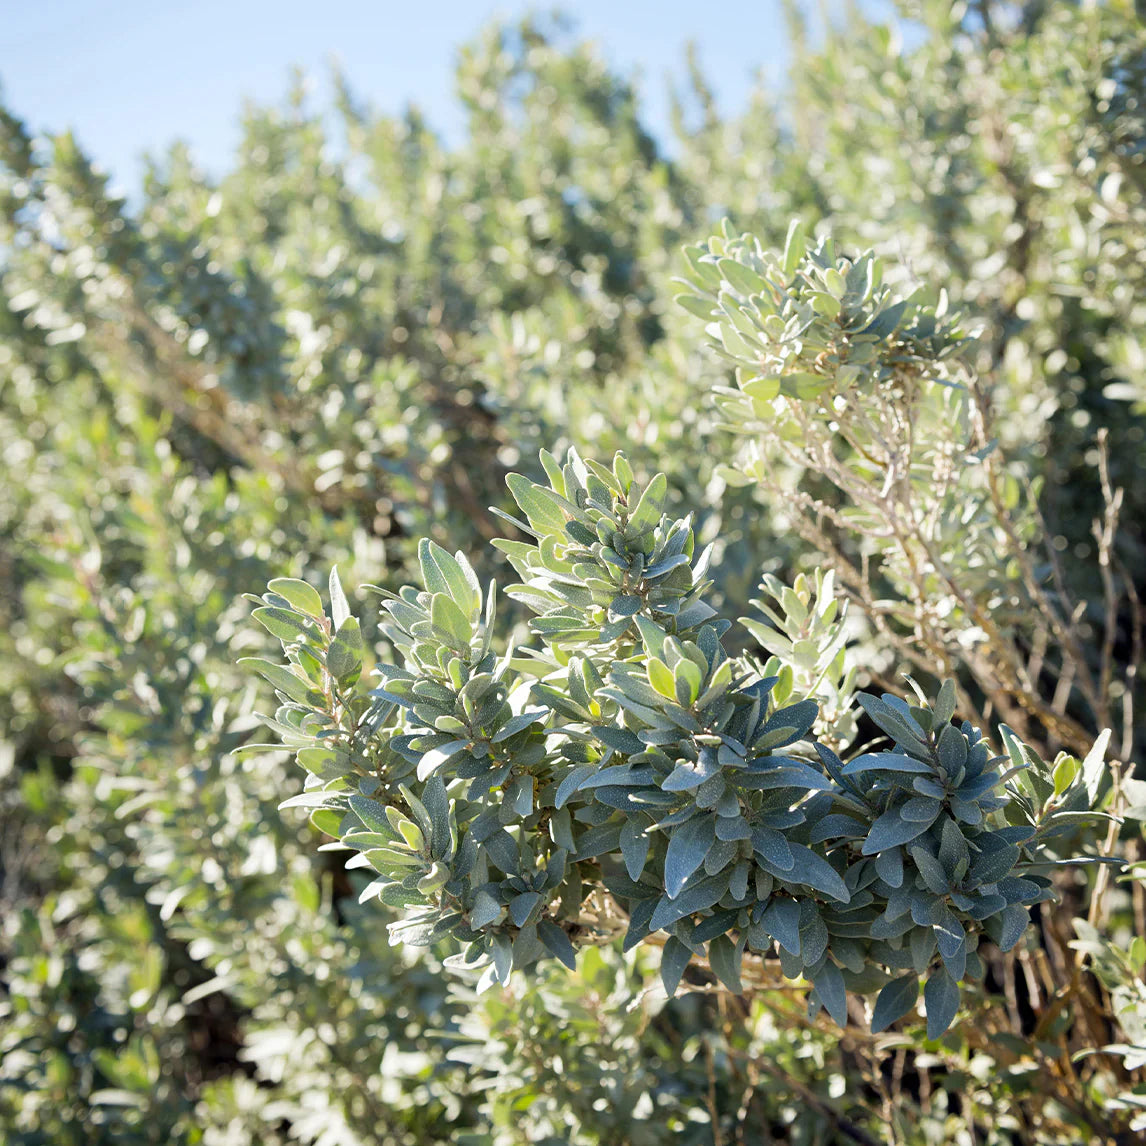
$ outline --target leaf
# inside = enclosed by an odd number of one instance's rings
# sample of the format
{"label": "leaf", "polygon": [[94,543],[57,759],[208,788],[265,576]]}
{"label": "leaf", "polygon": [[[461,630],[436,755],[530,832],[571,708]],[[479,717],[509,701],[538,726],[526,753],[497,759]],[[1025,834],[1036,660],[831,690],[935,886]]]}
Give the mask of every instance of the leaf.
{"label": "leaf", "polygon": [[481,592],[475,575],[461,555],[452,556],[445,550],[428,539],[424,538],[419,542],[418,551],[419,561],[425,587],[430,593],[443,593],[449,596],[468,618],[480,602]]}
{"label": "leaf", "polygon": [[289,610],[275,607],[263,607],[252,610],[252,617],[256,620],[274,636],[286,645],[315,634],[313,622]]}
{"label": "leaf", "polygon": [[816,994],[834,1021],[842,1028],[847,1024],[847,1002],[845,982],[841,970],[829,959],[812,979]]}
{"label": "leaf", "polygon": [[496,920],[501,915],[502,907],[496,898],[485,888],[479,888],[475,894],[473,907],[470,912],[469,919],[470,925],[473,930],[480,930]]}
{"label": "leaf", "polygon": [[1105,753],[1111,737],[1111,729],[1104,729],[1095,740],[1094,744],[1083,761],[1081,771],[1088,798],[1088,804],[1093,805],[1097,799],[1101,781],[1105,771],[1104,762]]}
{"label": "leaf", "polygon": [[932,708],[934,727],[939,728],[947,726],[953,718],[957,702],[956,682],[949,678],[943,682]]}
{"label": "leaf", "polygon": [[321,596],[311,585],[304,581],[292,578],[275,578],[268,583],[268,589],[289,601],[291,605],[312,617],[320,618],[324,615]]}
{"label": "leaf", "polygon": [[933,971],[927,981],[924,991],[924,999],[927,1016],[927,1038],[936,1040],[949,1028],[957,1013],[960,1001],[960,990],[958,985],[945,968],[939,967]]}
{"label": "leaf", "polygon": [[647,663],[647,674],[650,683],[657,693],[669,699],[675,699],[675,676],[665,663],[656,656],[650,656]]}
{"label": "leaf", "polygon": [[973,881],[980,884],[992,884],[1009,875],[1019,859],[1020,853],[1018,846],[1007,843],[996,843],[996,837],[986,834],[977,838],[976,842],[981,850],[981,854],[972,862],[969,875]]}
{"label": "leaf", "polygon": [[351,684],[358,678],[362,663],[362,639],[358,621],[352,616],[346,618],[328,649],[326,656],[326,666],[331,675],[342,685]]}
{"label": "leaf", "polygon": [[619,843],[628,875],[636,883],[644,869],[650,845],[649,838],[638,821],[628,819],[621,829]]}
{"label": "leaf", "polygon": [[725,934],[710,942],[708,950],[709,965],[716,976],[730,992],[738,995],[744,993],[740,975],[742,950]]}
{"label": "leaf", "polygon": [[720,773],[720,768],[716,755],[711,750],[705,749],[699,755],[699,759],[696,763],[685,760],[678,764],[672,773],[662,781],[661,789],[667,792],[689,791],[697,788]]}
{"label": "leaf", "polygon": [[871,719],[900,745],[926,754],[929,752],[922,733],[913,720],[909,723],[909,716],[894,709],[885,701],[863,692],[856,694],[856,700]]}
{"label": "leaf", "polygon": [[449,760],[467,747],[467,741],[456,739],[448,742],[423,754],[417,766],[417,777],[420,781],[424,781]]}
{"label": "leaf", "polygon": [[935,749],[940,762],[949,774],[954,774],[966,765],[968,753],[967,741],[962,732],[953,725],[949,724],[942,729]]}
{"label": "leaf", "polygon": [[1020,941],[1030,922],[1030,917],[1027,909],[1019,905],[1009,905],[1001,914],[1001,928],[998,946],[1003,953],[1008,952]]}
{"label": "leaf", "polygon": [[630,730],[614,726],[602,725],[597,725],[592,728],[593,733],[607,746],[625,755],[631,755],[646,752],[647,746],[635,733]]}
{"label": "leaf", "polygon": [[328,586],[331,603],[331,615],[335,631],[339,630],[350,615],[350,608],[338,575],[337,564],[331,568],[328,580]]}
{"label": "leaf", "polygon": [[532,890],[517,895],[508,902],[508,910],[515,925],[519,927],[525,926],[533,910],[541,901],[541,894]]}
{"label": "leaf", "polygon": [[576,767],[564,777],[558,786],[554,801],[556,810],[563,808],[570,798],[579,788],[584,781],[598,770],[596,766],[589,765]]}
{"label": "leaf", "polygon": [[922,847],[917,846],[909,849],[911,855],[920,874],[929,890],[938,895],[946,895],[950,889],[950,882],[941,862]]}
{"label": "leaf", "polygon": [[290,699],[302,703],[306,703],[307,695],[312,686],[307,682],[299,677],[286,666],[274,663],[261,658],[248,658],[240,658],[237,663],[241,665],[250,665],[278,691]]}
{"label": "leaf", "polygon": [[687,946],[674,936],[670,936],[663,947],[660,970],[662,982],[669,998],[674,997],[684,972],[692,958],[692,952]]}
{"label": "leaf", "polygon": [[667,928],[686,916],[712,907],[728,891],[730,876],[728,872],[723,872],[717,875],[701,881],[683,890],[675,900],[665,896],[657,905],[650,924],[650,930],[658,930]]}
{"label": "leaf", "polygon": [[802,220],[794,219],[790,222],[786,238],[783,256],[783,268],[785,275],[791,278],[803,257],[806,250],[806,232]]}
{"label": "leaf", "polygon": [[667,491],[667,479],[663,473],[657,473],[643,492],[636,506],[630,515],[626,532],[631,537],[637,537],[655,527],[660,520]]}
{"label": "leaf", "polygon": [[809,907],[812,913],[801,922],[801,959],[806,967],[814,966],[823,957],[829,942],[829,934],[822,916],[811,901],[807,901],[802,916]]}
{"label": "leaf", "polygon": [[795,866],[790,874],[785,874],[784,879],[794,883],[801,883],[820,891],[843,903],[850,902],[850,893],[842,878],[827,860],[803,845],[789,842],[789,847],[795,859]]}
{"label": "leaf", "polygon": [[711,318],[714,312],[714,306],[712,301],[693,295],[682,294],[674,296],[675,301],[685,309],[696,316],[707,321]]}
{"label": "leaf", "polygon": [[800,956],[801,940],[799,929],[800,908],[797,903],[790,899],[777,899],[772,902],[762,915],[761,921],[765,929],[779,945],[795,956]]}
{"label": "leaf", "polygon": [[514,499],[531,524],[539,534],[563,536],[566,516],[562,509],[538,486],[523,475],[511,472],[505,480]]}
{"label": "leaf", "polygon": [[897,809],[893,808],[884,813],[874,822],[862,847],[862,854],[871,855],[908,842],[926,831],[929,825],[921,822],[904,820]]}
{"label": "leaf", "polygon": [[545,709],[532,709],[511,717],[498,731],[491,739],[491,743],[499,743],[535,724],[545,719],[549,711]]}
{"label": "leaf", "polygon": [[391,839],[396,839],[394,831],[387,816],[385,806],[369,798],[355,794],[351,794],[348,799],[350,807],[368,830],[379,833]]}
{"label": "leaf", "polygon": [[634,594],[622,594],[613,598],[609,606],[610,618],[630,617],[641,611],[644,604],[642,598]]}
{"label": "leaf", "polygon": [[919,991],[919,979],[913,972],[888,983],[880,992],[875,1004],[871,1025],[872,1033],[877,1033],[886,1029],[911,1011],[918,997]]}
{"label": "leaf", "polygon": [[686,881],[702,864],[715,840],[715,829],[714,818],[710,816],[698,816],[681,825],[670,836],[665,861],[665,890],[671,899],[680,894]]}
{"label": "leaf", "polygon": [[966,936],[963,925],[955,915],[946,906],[944,902],[937,902],[933,908],[931,917],[940,953],[946,959],[956,958],[966,942]]}
{"label": "leaf", "polygon": [[926,796],[919,796],[908,799],[899,809],[901,818],[906,821],[922,823],[929,827],[937,819],[942,809],[942,802]]}
{"label": "leaf", "polygon": [[901,848],[893,847],[877,854],[875,860],[875,867],[878,875],[886,883],[893,888],[900,888],[903,883],[903,858]]}
{"label": "leaf", "polygon": [[703,678],[701,670],[698,665],[688,658],[682,658],[676,665],[674,671],[674,681],[676,698],[682,706],[689,707],[695,702],[699,694]]}
{"label": "leaf", "polygon": [[773,866],[783,872],[790,872],[796,867],[796,861],[788,841],[778,830],[765,826],[751,828],[751,837],[754,850],[759,853]]}
{"label": "leaf", "polygon": [[471,623],[454,601],[447,594],[437,593],[431,597],[431,622],[437,635],[455,650],[468,653],[473,635]]}
{"label": "leaf", "polygon": [[439,775],[433,775],[426,784],[422,793],[422,800],[430,820],[431,828],[431,851],[437,858],[445,855],[450,848],[452,840],[450,826],[450,804],[444,783]]}
{"label": "leaf", "polygon": [[877,770],[905,773],[931,774],[932,769],[929,765],[908,755],[890,752],[865,753],[844,766],[843,775],[849,776],[864,772]]}
{"label": "leaf", "polygon": [[538,937],[550,952],[571,970],[576,970],[576,953],[573,945],[566,931],[556,923],[550,920],[542,919],[537,924]]}
{"label": "leaf", "polygon": [[494,934],[491,953],[496,976],[498,980],[503,986],[508,984],[512,967],[512,947],[507,937],[501,934]]}
{"label": "leaf", "polygon": [[945,819],[942,829],[939,859],[949,879],[953,882],[959,882],[966,871],[969,863],[970,853],[966,840],[954,820]]}

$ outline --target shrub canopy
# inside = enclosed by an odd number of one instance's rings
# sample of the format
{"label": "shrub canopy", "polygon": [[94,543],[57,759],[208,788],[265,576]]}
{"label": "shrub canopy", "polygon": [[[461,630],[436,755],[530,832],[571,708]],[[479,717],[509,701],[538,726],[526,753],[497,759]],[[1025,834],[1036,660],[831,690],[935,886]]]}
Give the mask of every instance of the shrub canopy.
{"label": "shrub canopy", "polygon": [[[589,48],[542,21],[490,28],[458,57],[466,135],[447,147],[417,111],[380,115],[340,81],[335,107],[251,107],[231,170],[208,178],[182,146],[152,160],[139,195],[119,201],[70,135],[36,136],[12,111],[0,111],[0,674],[4,924],[0,944],[0,1127],[13,1143],[396,1143],[862,1141],[1066,1142],[1127,1140],[1141,1129],[1146,1011],[1139,757],[1143,486],[1146,40],[1129,3],[903,5],[911,40],[855,11],[814,46],[794,16],[791,74],[735,117],[719,115],[697,68],[675,95],[675,139],[651,137],[636,92]],[[259,744],[272,687],[278,736]]]}

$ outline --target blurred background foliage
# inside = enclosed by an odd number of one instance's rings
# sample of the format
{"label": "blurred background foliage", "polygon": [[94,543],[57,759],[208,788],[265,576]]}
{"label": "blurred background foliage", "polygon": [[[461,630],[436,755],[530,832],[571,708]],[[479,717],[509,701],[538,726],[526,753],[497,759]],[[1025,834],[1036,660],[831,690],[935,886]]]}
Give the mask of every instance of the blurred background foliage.
{"label": "blurred background foliage", "polygon": [[[1146,35],[1130,4],[902,2],[915,47],[854,9],[813,46],[793,8],[791,75],[734,119],[721,117],[696,66],[676,92],[674,138],[652,138],[631,85],[555,23],[494,26],[459,53],[456,88],[468,114],[466,137],[447,147],[417,113],[381,116],[340,80],[335,108],[309,108],[298,83],[279,106],[248,108],[233,169],[209,180],[179,146],[152,162],[138,199],[118,200],[73,137],[32,138],[18,117],[0,109],[0,837],[0,1128],[11,1143],[459,1143],[866,1142],[992,1142],[1023,1141],[1031,1109],[1062,1143],[1123,1133],[1146,1098],[1095,1081],[1081,1110],[1041,1109],[1036,1063],[963,1024],[905,1078],[899,1036],[809,1025],[795,996],[690,994],[669,1004],[645,990],[647,955],[585,952],[578,968],[473,998],[434,961],[388,947],[383,909],[358,907],[349,875],[315,851],[313,829],[275,808],[298,784],[284,752],[229,754],[255,737],[258,688],[234,659],[267,652],[240,593],[339,562],[345,584],[408,582],[419,535],[490,562],[507,469],[533,470],[539,446],[605,457],[622,447],[640,473],[664,470],[679,504],[700,507],[700,539],[714,542],[723,612],[742,613],[764,572],[788,575],[810,560],[776,506],[718,476],[724,448],[709,393],[726,369],[703,350],[702,323],[672,306],[681,245],[704,237],[720,216],[778,246],[791,216],[830,221],[839,244],[875,248],[983,323],[980,368],[994,379],[1007,447],[1041,478],[1041,508],[1071,577],[1093,577],[1096,430],[1109,427],[1112,480],[1126,488],[1121,560],[1143,569],[1146,437]],[[1103,981],[1145,1025],[1140,951]],[[1110,933],[1143,929],[1122,893]]]}

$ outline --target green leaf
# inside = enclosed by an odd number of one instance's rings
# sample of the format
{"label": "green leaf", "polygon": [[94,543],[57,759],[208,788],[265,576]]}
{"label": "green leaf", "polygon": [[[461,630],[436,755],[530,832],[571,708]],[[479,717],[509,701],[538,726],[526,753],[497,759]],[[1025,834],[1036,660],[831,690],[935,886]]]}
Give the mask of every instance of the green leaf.
{"label": "green leaf", "polygon": [[630,537],[635,538],[655,527],[660,521],[667,492],[667,479],[663,473],[658,473],[649,483],[629,517],[626,533]]}
{"label": "green leaf", "polygon": [[444,593],[458,606],[468,619],[480,602],[481,592],[475,576],[461,556],[452,556],[445,550],[428,539],[424,538],[419,542],[418,553],[424,586],[430,593]]}
{"label": "green leaf", "polygon": [[697,317],[706,321],[710,320],[714,312],[714,305],[711,299],[706,299],[693,295],[681,294],[675,296],[675,301],[685,309]]}
{"label": "green leaf", "polygon": [[927,981],[924,991],[924,999],[927,1015],[927,1038],[936,1040],[950,1027],[957,1013],[960,1001],[960,990],[958,985],[945,968],[939,967],[933,971]]}
{"label": "green leaf", "polygon": [[829,958],[812,979],[816,995],[837,1025],[841,1027],[847,1026],[847,1002],[845,982],[841,970]]}
{"label": "green leaf", "polygon": [[1018,846],[1000,841],[998,836],[984,835],[975,839],[982,852],[971,864],[970,876],[973,881],[980,884],[991,884],[1009,875],[1019,859],[1020,853]]}
{"label": "green leaf", "polygon": [[676,828],[670,836],[665,861],[665,888],[669,897],[675,899],[680,893],[689,877],[699,868],[715,841],[715,825],[713,816],[697,816]]}
{"label": "green leaf", "polygon": [[785,275],[791,278],[804,256],[806,249],[806,234],[803,222],[798,219],[794,219],[790,222],[786,238],[783,256],[783,268]]}
{"label": "green leaf", "polygon": [[766,826],[759,826],[751,829],[751,837],[754,850],[759,853],[774,867],[783,872],[792,872],[796,867],[796,859],[785,836],[777,830]]}
{"label": "green leaf", "polygon": [[640,611],[644,604],[641,598],[634,594],[622,594],[614,598],[609,606],[609,613],[611,618],[631,617]]}
{"label": "green leaf", "polygon": [[969,864],[970,853],[966,840],[954,820],[946,818],[942,827],[939,859],[949,878],[954,882],[960,881]]}
{"label": "green leaf", "polygon": [[676,698],[683,707],[689,707],[695,702],[699,694],[703,678],[701,668],[688,658],[682,658],[674,668],[674,678]]}
{"label": "green leaf", "polygon": [[795,956],[800,956],[801,942],[799,927],[800,912],[799,904],[790,899],[775,899],[764,912],[761,920],[765,929],[781,946]]}
{"label": "green leaf", "polygon": [[364,796],[351,794],[348,801],[351,808],[368,830],[381,834],[392,840],[396,838],[384,805]]}
{"label": "green leaf", "polygon": [[740,975],[742,950],[726,935],[722,935],[710,942],[708,950],[709,965],[716,976],[730,992],[738,995],[744,993]]}
{"label": "green leaf", "polygon": [[781,387],[781,377],[772,376],[752,378],[741,383],[740,388],[742,392],[752,399],[759,401],[771,401],[779,395]]}
{"label": "green leaf", "polygon": [[576,953],[573,945],[566,931],[556,923],[550,920],[542,919],[537,924],[538,937],[548,950],[566,966],[571,970],[576,970]]}
{"label": "green leaf", "polygon": [[305,581],[292,578],[275,578],[268,583],[268,589],[289,601],[291,605],[312,617],[319,618],[324,616],[321,597],[317,591]]}
{"label": "green leaf", "polygon": [[467,617],[448,595],[436,592],[431,599],[431,622],[437,635],[455,650],[468,653],[473,635],[472,627]]}
{"label": "green leaf", "polygon": [[523,475],[513,473],[507,476],[506,481],[512,495],[529,522],[539,534],[564,536],[566,515],[550,497],[546,495],[542,489]]}
{"label": "green leaf", "polygon": [[629,819],[621,828],[619,843],[628,875],[636,883],[644,869],[651,841],[638,821]]}
{"label": "green leaf", "polygon": [[328,580],[328,586],[331,603],[331,615],[335,631],[339,630],[350,615],[350,608],[338,575],[337,564],[331,568]]}
{"label": "green leaf", "polygon": [[1111,735],[1111,729],[1104,729],[1095,740],[1094,744],[1083,761],[1081,770],[1084,784],[1087,792],[1088,804],[1093,805],[1097,799],[1105,769],[1104,758]]}
{"label": "green leaf", "polygon": [[515,896],[509,901],[508,906],[509,913],[515,925],[519,927],[525,926],[532,912],[541,901],[541,894],[532,890]]}
{"label": "green leaf", "polygon": [[663,947],[660,970],[662,982],[669,999],[674,996],[684,972],[692,958],[692,951],[674,936],[670,936]]}
{"label": "green leaf", "polygon": [[263,607],[253,610],[252,616],[274,636],[285,643],[292,643],[306,637],[315,635],[316,630],[312,622],[305,618],[288,610],[276,607]]}
{"label": "green leaf", "polygon": [[361,670],[363,645],[358,620],[351,616],[346,618],[328,649],[326,657],[326,666],[331,675],[341,684],[353,683]]}
{"label": "green leaf", "polygon": [[278,691],[292,700],[302,703],[306,702],[308,693],[313,686],[298,676],[287,667],[261,658],[241,658],[237,663],[241,665],[250,665]]}
{"label": "green leaf", "polygon": [[650,925],[650,930],[660,930],[670,926],[686,916],[712,907],[728,890],[730,879],[730,873],[725,871],[691,886],[681,892],[675,900],[667,896],[661,899],[654,912]]}
{"label": "green leaf", "polygon": [[417,777],[420,781],[424,781],[451,759],[468,747],[468,741],[460,739],[454,739],[428,751],[423,754],[417,765]]}
{"label": "green leaf", "polygon": [[910,1012],[914,1006],[919,994],[919,979],[913,972],[888,983],[880,992],[875,1004],[871,1027],[872,1033],[883,1031]]}
{"label": "green leaf", "polygon": [[968,752],[967,742],[962,732],[953,725],[949,724],[943,727],[937,743],[936,750],[940,762],[949,774],[953,774],[966,765]]}
{"label": "green leaf", "polygon": [[937,895],[946,895],[950,889],[950,882],[941,862],[922,847],[917,846],[909,849],[911,855],[928,889]]}
{"label": "green leaf", "polygon": [[803,845],[789,842],[789,846],[795,861],[793,869],[790,873],[785,873],[783,877],[788,882],[801,883],[832,897],[842,903],[850,902],[850,893],[843,879],[827,860]]}
{"label": "green leaf", "polygon": [[659,694],[670,700],[675,700],[675,678],[673,673],[663,661],[656,656],[650,656],[647,663],[647,674],[651,685]]}
{"label": "green leaf", "polygon": [[1030,917],[1027,909],[1017,904],[1008,906],[1001,914],[1001,928],[998,946],[1001,951],[1008,952],[1018,943],[1027,929],[1030,922]]}
{"label": "green leaf", "polygon": [[916,773],[928,775],[932,772],[931,766],[908,755],[890,752],[865,753],[854,759],[843,768],[842,774],[848,776],[870,771],[887,771],[901,773]]}
{"label": "green leaf", "polygon": [[507,739],[529,727],[544,720],[548,715],[548,709],[533,709],[513,716],[502,725],[491,739],[491,743],[499,743]]}
{"label": "green leaf", "polygon": [[873,824],[865,840],[861,850],[863,855],[871,855],[908,842],[926,831],[929,825],[923,822],[906,820],[901,817],[899,810],[893,808],[882,814]]}
{"label": "green leaf", "polygon": [[935,728],[941,728],[947,726],[953,718],[957,702],[956,682],[952,679],[948,679],[943,682],[938,695],[932,707],[933,719]]}

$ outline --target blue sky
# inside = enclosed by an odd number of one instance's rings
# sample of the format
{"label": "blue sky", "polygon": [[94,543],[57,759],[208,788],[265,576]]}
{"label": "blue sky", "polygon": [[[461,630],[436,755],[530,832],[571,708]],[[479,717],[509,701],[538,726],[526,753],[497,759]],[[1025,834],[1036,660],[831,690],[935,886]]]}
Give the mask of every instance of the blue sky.
{"label": "blue sky", "polygon": [[[318,100],[326,93],[330,58],[335,55],[356,91],[382,110],[395,111],[413,99],[448,138],[460,131],[461,117],[453,96],[452,73],[455,50],[495,15],[513,17],[541,7],[524,3],[485,4],[477,0],[424,0],[420,3],[348,0],[323,6],[302,0],[183,0],[28,0],[7,5],[0,26],[0,83],[7,105],[37,130],[74,129],[82,145],[125,191],[137,186],[144,151],[160,152],[176,137],[189,141],[199,162],[214,174],[225,169],[237,139],[237,119],[243,98],[275,102],[286,90],[290,67],[298,64],[313,79]],[[638,73],[653,130],[667,125],[666,77],[680,73],[685,41],[694,40],[723,111],[742,108],[758,68],[774,79],[782,74],[786,56],[781,0],[722,5],[683,0],[576,0],[563,6],[582,36],[597,41],[609,62],[627,74]]]}

